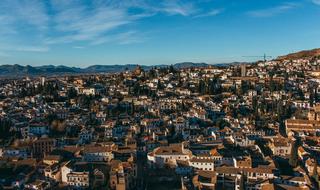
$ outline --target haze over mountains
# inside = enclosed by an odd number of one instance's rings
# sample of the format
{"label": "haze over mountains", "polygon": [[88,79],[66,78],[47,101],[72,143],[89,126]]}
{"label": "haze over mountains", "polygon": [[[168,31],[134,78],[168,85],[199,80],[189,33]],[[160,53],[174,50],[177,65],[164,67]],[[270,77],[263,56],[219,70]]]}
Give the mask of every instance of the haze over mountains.
{"label": "haze over mountains", "polygon": [[[56,75],[69,74],[102,73],[110,73],[121,72],[127,70],[134,70],[138,65],[134,64],[120,65],[94,65],[84,68],[73,67],[61,66],[63,65],[56,66],[52,65],[38,66],[29,66],[31,65],[24,66],[16,64],[14,65],[0,65],[0,76],[5,77],[13,77],[24,76],[31,75],[29,76],[46,75]],[[183,63],[177,63],[173,65],[176,68],[205,67],[210,65],[206,63],[181,62]],[[148,70],[154,67],[167,67],[171,65],[151,65],[153,66],[139,65],[144,69]],[[233,63],[219,64],[216,65],[240,64],[237,62]]]}
{"label": "haze over mountains", "polygon": [[[16,65],[0,65],[0,77],[13,77],[22,76],[53,75],[71,74],[100,73],[108,73],[121,72],[127,70],[134,70],[137,66],[136,64],[118,65],[94,65],[84,68],[73,67],[61,66],[63,65],[56,66],[52,65],[36,66],[31,66],[29,65],[25,66],[14,64]],[[310,50],[306,50],[278,57],[277,60],[289,59],[310,58],[320,56],[320,49],[314,49]],[[180,63],[177,63],[173,65],[176,68],[205,67],[212,64],[203,63],[184,62]],[[144,69],[150,69],[153,67],[166,67],[170,65],[154,65],[150,66],[142,65],[140,66]],[[232,62],[234,63],[229,63],[213,64],[216,66],[223,66],[233,64],[240,64],[243,62]]]}

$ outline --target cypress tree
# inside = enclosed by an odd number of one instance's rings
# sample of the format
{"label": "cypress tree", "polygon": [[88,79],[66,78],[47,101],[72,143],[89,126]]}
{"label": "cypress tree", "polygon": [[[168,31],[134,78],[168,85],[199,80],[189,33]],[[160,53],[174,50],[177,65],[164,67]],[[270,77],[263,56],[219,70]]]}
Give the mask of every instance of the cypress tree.
{"label": "cypress tree", "polygon": [[239,190],[245,190],[245,178],[244,180],[245,177],[243,173],[242,172],[239,186]]}
{"label": "cypress tree", "polygon": [[295,141],[291,147],[291,151],[289,161],[290,166],[295,167],[299,166],[298,165],[298,147],[299,145],[298,140],[295,140]]}
{"label": "cypress tree", "polygon": [[319,179],[318,171],[317,170],[318,164],[316,158],[315,160],[314,158],[315,162],[312,174],[312,178],[314,179],[317,190],[318,189],[320,188]]}

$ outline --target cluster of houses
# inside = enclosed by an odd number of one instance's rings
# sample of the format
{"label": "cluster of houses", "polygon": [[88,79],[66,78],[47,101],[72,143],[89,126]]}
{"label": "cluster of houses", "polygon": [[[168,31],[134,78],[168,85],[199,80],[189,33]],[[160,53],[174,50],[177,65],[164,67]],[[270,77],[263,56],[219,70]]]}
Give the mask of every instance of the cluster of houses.
{"label": "cluster of houses", "polygon": [[16,79],[1,79],[0,91],[0,187],[6,189],[61,189],[65,188],[78,189],[154,189],[157,183],[165,187],[166,182],[176,182],[181,189],[223,189],[242,190],[302,189],[319,189],[320,117],[319,62],[315,60],[298,59],[296,60],[279,60],[237,65],[182,68],[164,67],[145,69],[138,66],[135,70],[109,74],[63,76],[55,77],[36,77]]}

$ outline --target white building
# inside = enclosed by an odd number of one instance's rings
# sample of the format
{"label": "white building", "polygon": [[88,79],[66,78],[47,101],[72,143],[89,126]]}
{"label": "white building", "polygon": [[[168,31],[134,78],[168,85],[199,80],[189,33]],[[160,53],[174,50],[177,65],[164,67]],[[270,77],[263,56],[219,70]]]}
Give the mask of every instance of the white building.
{"label": "white building", "polygon": [[189,162],[192,167],[199,170],[210,171],[214,171],[214,161],[213,159],[209,157],[204,157],[199,156],[191,158]]}
{"label": "white building", "polygon": [[79,188],[85,188],[89,187],[89,172],[71,172],[67,174],[67,184],[71,186],[73,186]]}
{"label": "white building", "polygon": [[114,157],[114,156],[111,149],[108,147],[101,147],[87,146],[83,151],[83,160],[89,162],[107,162],[111,161]]}
{"label": "white building", "polygon": [[190,150],[184,149],[183,144],[170,144],[172,145],[162,147],[158,147],[148,154],[148,162],[151,167],[162,167],[165,165],[172,165],[176,166],[177,165],[176,161],[178,160],[187,161],[192,157],[192,153]]}

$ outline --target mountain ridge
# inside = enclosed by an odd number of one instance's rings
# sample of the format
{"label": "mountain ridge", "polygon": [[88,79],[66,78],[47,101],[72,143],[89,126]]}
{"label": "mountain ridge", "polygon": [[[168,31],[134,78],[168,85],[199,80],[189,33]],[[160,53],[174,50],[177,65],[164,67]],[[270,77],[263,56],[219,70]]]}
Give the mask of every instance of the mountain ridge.
{"label": "mountain ridge", "polygon": [[[122,72],[128,70],[134,70],[138,65],[139,64],[135,64],[117,65],[118,64],[110,65],[92,65],[85,68],[74,67],[70,67],[62,65],[51,65],[33,66],[27,65],[25,66],[17,64],[12,65],[7,64],[3,65],[0,65],[0,77],[13,77],[36,76],[42,75],[51,76],[55,75],[76,74],[82,74],[105,73],[111,73]],[[300,51],[277,57],[276,60],[292,59],[309,58],[320,57],[320,47],[315,49],[307,50]],[[180,62],[172,65],[175,68],[179,69],[197,67],[204,67],[213,66],[222,67],[232,65],[247,63],[249,62],[237,62],[214,64],[210,64],[202,62],[197,63],[193,62]],[[171,65],[156,65],[151,66],[145,65],[139,65],[140,67],[146,70],[156,67],[168,67]]]}
{"label": "mountain ridge", "polygon": [[[24,66],[17,64],[11,65],[5,64],[7,65],[0,65],[0,77],[4,77],[8,76],[12,77],[33,76],[46,75],[50,76],[54,75],[73,74],[80,74],[103,73],[111,73],[122,72],[128,70],[133,70],[139,66],[146,70],[156,67],[168,67],[172,65],[169,65],[154,65],[150,66],[146,65],[131,64],[121,65],[92,65],[84,68],[74,67],[70,67],[62,65],[56,65],[58,66],[53,65],[33,66],[28,65]],[[191,62],[183,62],[179,63],[172,64],[173,67],[179,69],[197,67],[207,67],[211,65],[216,66],[226,66],[232,64],[238,64],[238,62],[229,63],[213,64],[208,64],[203,62],[199,63]]]}

